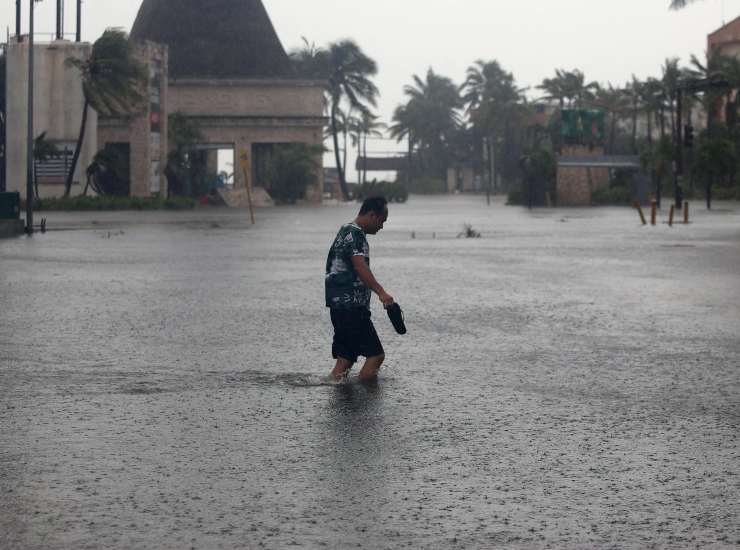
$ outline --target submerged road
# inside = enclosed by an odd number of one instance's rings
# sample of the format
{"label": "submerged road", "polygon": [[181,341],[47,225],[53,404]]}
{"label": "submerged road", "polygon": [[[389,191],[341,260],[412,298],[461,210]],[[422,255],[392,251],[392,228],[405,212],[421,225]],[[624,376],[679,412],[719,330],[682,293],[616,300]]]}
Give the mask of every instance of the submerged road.
{"label": "submerged road", "polygon": [[[398,337],[375,299],[373,314],[389,359],[377,386],[319,384],[331,367],[331,324],[323,303],[323,267],[328,247],[340,223],[353,219],[356,206],[282,208],[260,211],[254,228],[243,211],[49,214],[50,233],[0,242],[0,549],[426,548],[730,548],[740,546],[740,204],[718,203],[715,211],[696,210],[692,225],[642,227],[632,209],[555,209],[530,212],[473,197],[413,198],[408,204],[393,206],[385,231],[370,239],[373,270],[405,309],[409,335]],[[456,239],[466,222],[482,233],[481,239]]]}

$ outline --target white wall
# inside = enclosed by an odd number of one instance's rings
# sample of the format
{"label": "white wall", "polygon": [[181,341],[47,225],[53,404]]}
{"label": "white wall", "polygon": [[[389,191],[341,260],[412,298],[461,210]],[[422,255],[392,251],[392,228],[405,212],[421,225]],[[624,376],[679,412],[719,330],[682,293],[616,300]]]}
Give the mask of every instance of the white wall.
{"label": "white wall", "polygon": [[[71,57],[86,58],[91,52],[91,44],[63,41],[35,44],[34,52],[34,138],[46,130],[46,139],[56,142],[69,142],[73,147],[77,140],[82,119],[84,99],[79,71],[67,65],[66,60]],[[8,191],[19,191],[25,199],[26,182],[28,67],[28,42],[17,43],[12,38],[7,48],[7,121],[6,132],[7,154],[6,177]],[[81,193],[84,187],[86,170],[97,151],[97,114],[91,109],[88,114],[86,134],[74,179],[73,195]],[[61,196],[64,191],[64,185],[41,185],[38,192],[42,198]]]}

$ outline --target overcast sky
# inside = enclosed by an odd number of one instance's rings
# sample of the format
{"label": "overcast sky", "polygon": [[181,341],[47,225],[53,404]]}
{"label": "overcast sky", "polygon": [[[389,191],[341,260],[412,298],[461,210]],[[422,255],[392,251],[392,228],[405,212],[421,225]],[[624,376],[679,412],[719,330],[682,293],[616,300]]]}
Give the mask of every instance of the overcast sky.
{"label": "overcast sky", "polygon": [[[464,79],[466,68],[478,59],[497,60],[512,73],[522,87],[534,87],[558,68],[583,70],[589,80],[622,85],[634,74],[641,78],[659,75],[662,62],[668,57],[678,56],[687,64],[691,54],[704,56],[707,34],[740,15],[740,0],[702,0],[679,12],[668,11],[668,0],[263,0],[286,50],[300,45],[302,35],[319,45],[347,37],[355,39],[367,54],[377,60],[380,70],[377,80],[382,95],[378,110],[386,122],[396,105],[403,101],[402,88],[416,74],[423,75],[429,67],[459,83]],[[131,28],[141,2],[137,0],[84,0],[83,39],[93,41],[108,27]],[[54,12],[55,0],[44,0],[37,8],[37,30],[52,32],[55,25]],[[14,25],[15,0],[0,0],[0,23],[12,29]],[[74,0],[67,0],[67,32],[74,32]]]}

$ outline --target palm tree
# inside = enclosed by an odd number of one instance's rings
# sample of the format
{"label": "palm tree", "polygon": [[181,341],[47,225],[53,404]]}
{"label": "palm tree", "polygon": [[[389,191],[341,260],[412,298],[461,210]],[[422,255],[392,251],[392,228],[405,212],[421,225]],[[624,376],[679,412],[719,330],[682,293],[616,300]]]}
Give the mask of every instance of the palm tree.
{"label": "palm tree", "polygon": [[662,69],[662,81],[664,89],[664,95],[668,102],[667,106],[670,112],[671,130],[672,137],[675,141],[676,131],[676,122],[675,113],[677,98],[677,91],[682,75],[682,71],[679,65],[679,58],[675,57],[666,59]]}
{"label": "palm tree", "polygon": [[328,76],[327,51],[319,47],[314,43],[309,43],[306,37],[302,37],[303,46],[292,50],[289,55],[297,75],[300,77],[308,79],[328,79]]}
{"label": "palm tree", "polygon": [[408,144],[407,167],[407,184],[412,180],[414,168],[413,165],[413,156],[417,141],[413,132],[415,127],[419,126],[419,114],[415,112],[416,105],[410,104],[397,106],[392,117],[392,123],[388,128],[390,136],[400,142],[406,138]]}
{"label": "palm tree", "polygon": [[51,141],[46,139],[47,132],[45,131],[34,139],[33,151],[34,167],[33,181],[35,196],[36,199],[40,199],[38,180],[38,177],[36,173],[36,165],[42,163],[46,162],[50,159],[59,155],[60,152],[57,146]]}
{"label": "palm tree", "polygon": [[607,88],[600,88],[596,94],[594,105],[604,110],[610,116],[610,125],[608,147],[609,154],[614,154],[616,131],[619,120],[629,111],[630,103],[631,98],[626,90],[614,88],[610,83]]}
{"label": "palm tree", "polygon": [[345,199],[349,200],[349,192],[339,150],[339,128],[338,119],[342,103],[347,103],[351,109],[361,112],[368,110],[368,105],[375,106],[379,91],[370,78],[377,74],[377,66],[374,60],[364,54],[357,44],[350,39],[330,44],[327,52],[331,129],[334,146],[335,158],[339,176],[340,186]]}
{"label": "palm tree", "polygon": [[348,151],[349,151],[348,142],[351,138],[352,145],[356,145],[359,140],[359,128],[361,120],[350,107],[349,112],[345,112],[341,107],[337,112],[337,130],[342,134],[342,156],[343,160],[342,165],[346,177]]}
{"label": "palm tree", "polygon": [[[467,69],[467,78],[461,89],[464,91],[463,99],[468,106],[468,112],[476,134],[483,139],[488,158],[494,160],[497,156],[496,145],[501,142],[509,144],[512,138],[511,133],[513,120],[524,101],[523,90],[518,88],[512,74],[503,70],[497,61],[484,62],[480,60]],[[498,163],[494,161],[492,170],[490,165],[485,168],[489,175],[488,190],[496,183],[498,170]]]}
{"label": "palm tree", "polygon": [[451,79],[438,75],[430,67],[424,80],[417,75],[413,75],[413,84],[404,87],[404,92],[408,99],[407,105],[397,109],[394,115],[394,124],[391,128],[391,134],[399,140],[411,134],[414,143],[420,145],[422,160],[430,163],[438,176],[444,177],[450,153],[450,144],[462,123],[459,111],[463,105],[458,89]]}
{"label": "palm tree", "polygon": [[574,70],[565,72],[565,80],[564,84],[566,96],[570,99],[570,106],[573,108],[582,108],[594,100],[595,94],[599,88],[599,84],[594,81],[586,83],[585,76],[580,70]]}
{"label": "palm tree", "polygon": [[[727,58],[715,50],[709,50],[706,55],[707,58],[705,62],[700,61],[696,56],[692,55],[691,60],[691,68],[688,74],[694,78],[710,80],[722,80],[726,79],[726,73],[728,66]],[[703,101],[708,117],[708,125],[710,128],[721,118],[719,114],[723,92],[715,88],[705,91]]]}
{"label": "palm tree", "polygon": [[624,89],[630,98],[632,126],[631,125],[632,136],[631,141],[633,154],[638,154],[637,139],[637,134],[638,116],[643,107],[642,99],[643,93],[644,83],[639,80],[635,75],[632,75],[632,79]]}
{"label": "palm tree", "polygon": [[78,69],[81,73],[84,101],[82,120],[78,140],[65,185],[65,197],[70,195],[72,182],[84,140],[89,108],[93,109],[103,116],[120,116],[131,114],[141,105],[145,96],[143,90],[147,76],[144,66],[137,61],[133,48],[122,31],[108,30],[94,43],[90,58],[86,60],[71,58],[67,60],[68,64]]}
{"label": "palm tree", "polygon": [[641,88],[642,98],[642,104],[646,115],[647,123],[647,140],[651,145],[653,141],[653,128],[652,124],[654,120],[658,120],[663,104],[663,87],[662,82],[654,78],[650,77],[643,84]]}
{"label": "palm tree", "polygon": [[556,70],[556,78],[546,78],[537,88],[547,92],[543,99],[552,100],[557,100],[561,111],[565,108],[565,102],[566,98],[564,86],[564,80],[561,76],[562,70]]}
{"label": "palm tree", "polygon": [[[367,159],[367,142],[369,137],[383,137],[382,129],[386,128],[385,124],[381,122],[378,122],[378,116],[368,111],[364,111],[361,116],[358,127],[359,133],[358,138],[358,142],[362,141],[362,150],[364,158]],[[362,175],[362,183],[367,183],[367,166],[365,162],[363,166]]]}
{"label": "palm tree", "polygon": [[553,144],[557,151],[561,153],[564,142],[562,131],[563,127],[563,109],[579,109],[592,102],[599,87],[598,83],[594,82],[586,83],[585,76],[580,70],[567,71],[562,69],[557,69],[554,78],[547,78],[537,87],[547,93],[542,99],[558,101],[560,109],[550,121],[550,128]]}
{"label": "palm tree", "polygon": [[544,79],[542,84],[537,87],[549,93],[544,99],[558,99],[561,110],[566,107],[566,101],[568,108],[581,108],[595,97],[595,93],[599,86],[597,82],[593,81],[587,83],[583,72],[577,69],[570,71],[557,69],[555,78],[549,79]]}

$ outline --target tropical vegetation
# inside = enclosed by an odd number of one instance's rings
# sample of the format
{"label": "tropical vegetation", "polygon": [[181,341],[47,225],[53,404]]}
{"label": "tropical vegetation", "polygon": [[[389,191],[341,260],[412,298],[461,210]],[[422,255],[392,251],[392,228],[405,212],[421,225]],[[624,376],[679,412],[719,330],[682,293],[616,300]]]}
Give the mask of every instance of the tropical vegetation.
{"label": "tropical vegetation", "polygon": [[373,120],[372,108],[376,106],[379,92],[372,79],[377,73],[377,65],[353,40],[343,40],[331,43],[325,48],[320,48],[304,39],[303,47],[290,53],[297,71],[301,77],[323,80],[327,83],[327,105],[330,121],[330,135],[333,141],[335,160],[342,192],[345,199],[350,199],[350,194],[346,176],[346,141],[344,147],[345,155],[343,160],[338,141],[341,135],[346,136],[350,134],[353,115],[369,120]]}
{"label": "tropical vegetation", "polygon": [[68,64],[78,69],[81,75],[84,100],[83,111],[79,135],[65,184],[64,196],[69,197],[74,176],[84,140],[89,109],[94,109],[99,115],[120,117],[129,115],[141,107],[145,98],[144,87],[147,76],[145,68],[137,59],[132,45],[124,32],[109,28],[93,45],[91,54],[88,59],[71,58],[67,60]]}
{"label": "tropical vegetation", "polygon": [[291,204],[303,198],[306,189],[318,181],[318,173],[322,166],[320,159],[324,151],[322,146],[311,146],[299,143],[276,146],[267,169],[267,179],[269,183],[271,197],[278,203],[285,204]]}
{"label": "tropical vegetation", "polygon": [[[386,135],[405,145],[407,160],[397,179],[411,192],[448,192],[448,174],[461,168],[478,175],[475,189],[511,193],[512,202],[538,204],[557,201],[555,159],[567,147],[571,154],[577,153],[577,147],[598,148],[608,155],[629,155],[639,157],[649,178],[650,191],[659,202],[664,195],[673,193],[675,165],[680,138],[690,128],[697,136],[692,148],[681,142],[685,168],[683,196],[705,195],[711,207],[712,188],[721,196],[735,196],[740,168],[740,127],[738,123],[740,60],[711,53],[705,61],[693,57],[689,65],[682,65],[678,58],[667,58],[655,76],[642,79],[634,78],[622,85],[592,81],[579,69],[557,69],[534,89],[526,90],[518,84],[515,75],[495,59],[479,60],[470,65],[461,84],[429,67],[423,75],[414,75],[404,89],[404,101],[395,108]],[[353,146],[359,158],[367,158],[367,138],[381,134],[382,125],[372,111],[378,91],[370,80],[378,68],[354,43],[340,41],[323,50],[307,43],[293,54],[299,73],[305,76],[331,75],[327,88],[327,108],[331,121],[326,135],[333,140],[335,157],[345,198],[350,194],[346,182],[347,152]],[[636,180],[625,176],[612,179],[616,189],[603,191],[595,200],[625,202],[624,196],[635,194]],[[575,113],[585,113],[597,128],[588,139],[574,140],[567,130]],[[725,83],[721,86],[684,92],[680,118],[678,90],[699,79]],[[358,184],[368,183],[360,162]]]}

